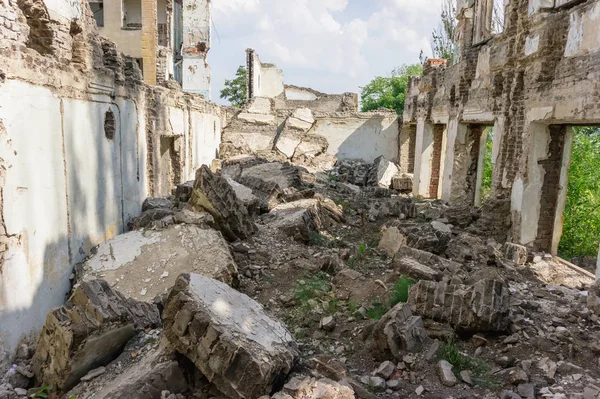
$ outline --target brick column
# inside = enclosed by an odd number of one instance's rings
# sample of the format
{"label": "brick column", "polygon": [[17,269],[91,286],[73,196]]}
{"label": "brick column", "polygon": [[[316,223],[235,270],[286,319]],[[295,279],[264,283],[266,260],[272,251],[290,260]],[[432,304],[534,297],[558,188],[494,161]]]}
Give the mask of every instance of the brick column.
{"label": "brick column", "polygon": [[157,4],[156,0],[142,0],[142,47],[143,69],[144,81],[149,84],[156,85],[157,81],[157,49],[158,43],[157,20]]}

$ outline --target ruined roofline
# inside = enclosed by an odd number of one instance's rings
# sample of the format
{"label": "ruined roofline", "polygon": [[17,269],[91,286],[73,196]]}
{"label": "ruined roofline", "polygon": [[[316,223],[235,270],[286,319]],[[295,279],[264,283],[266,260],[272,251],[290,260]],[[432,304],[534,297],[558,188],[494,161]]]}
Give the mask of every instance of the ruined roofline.
{"label": "ruined roofline", "polygon": [[[358,94],[354,92],[334,93],[326,93],[307,87],[300,86],[289,84],[284,84],[284,89],[295,89],[307,91],[317,96],[317,97],[336,96],[341,96],[350,94],[354,95]],[[294,101],[296,100],[292,100],[290,101]]]}

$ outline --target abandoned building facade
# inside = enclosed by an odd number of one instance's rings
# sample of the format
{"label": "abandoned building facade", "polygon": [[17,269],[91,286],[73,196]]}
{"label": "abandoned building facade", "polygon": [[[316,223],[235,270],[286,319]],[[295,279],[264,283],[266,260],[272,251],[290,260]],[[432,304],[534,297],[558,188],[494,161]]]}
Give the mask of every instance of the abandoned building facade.
{"label": "abandoned building facade", "polygon": [[210,46],[211,20],[210,0],[161,0],[155,1],[133,0],[89,0],[90,7],[100,35],[109,37],[125,55],[136,59],[143,73],[144,81],[150,84],[161,84],[170,79],[177,81],[185,92],[202,94],[210,100],[210,68],[206,59]]}
{"label": "abandoned building facade", "polygon": [[499,19],[503,22],[500,30],[493,24],[491,0],[458,1],[458,59],[454,65],[449,65],[443,60],[430,60],[426,66],[424,76],[411,81],[408,88],[401,139],[401,167],[404,171],[414,173],[413,194],[429,198],[439,198],[454,205],[481,205],[480,190],[483,168],[484,128],[493,126],[493,179],[491,199],[482,206],[492,236],[556,254],[561,236],[573,135],[572,126],[597,125],[600,121],[599,63],[600,59],[600,1],[508,0]]}
{"label": "abandoned building facade", "polygon": [[[359,113],[357,94],[332,95],[284,84],[282,71],[274,65],[262,63],[254,50],[246,51],[248,102],[240,111],[210,103],[210,70],[205,57],[210,47],[210,0],[0,0],[0,342],[6,352],[12,352],[24,335],[38,332],[51,308],[61,305],[70,289],[73,266],[86,258],[94,247],[127,230],[128,221],[139,215],[146,196],[168,196],[175,185],[194,179],[195,170],[218,159],[239,155],[275,153],[278,158],[316,170],[331,168],[337,160],[359,158],[371,162],[381,155],[399,165],[399,173],[412,174],[413,194],[425,198],[438,198],[453,205],[483,205],[480,227],[501,242],[509,241],[555,253],[561,234],[573,125],[600,125],[600,0],[506,0],[499,17],[493,0],[458,0],[457,61],[451,65],[443,60],[428,60],[423,76],[410,81],[402,122],[393,111]],[[493,127],[493,181],[491,198],[483,202],[480,196],[484,128]]]}

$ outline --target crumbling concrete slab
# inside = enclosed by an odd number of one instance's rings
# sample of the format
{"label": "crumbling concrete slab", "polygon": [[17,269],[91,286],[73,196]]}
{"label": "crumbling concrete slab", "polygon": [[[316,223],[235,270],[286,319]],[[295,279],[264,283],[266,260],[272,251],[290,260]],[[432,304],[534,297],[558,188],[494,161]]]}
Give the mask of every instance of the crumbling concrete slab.
{"label": "crumbling concrete slab", "polygon": [[387,359],[391,356],[398,361],[402,361],[403,356],[409,353],[423,350],[431,341],[425,331],[421,317],[413,315],[408,304],[403,303],[399,303],[384,315],[375,325],[373,329],[373,349],[376,354],[383,358]]}
{"label": "crumbling concrete slab", "polygon": [[203,229],[194,225],[175,225],[164,230],[148,232],[133,231],[116,237],[98,246],[94,255],[77,267],[77,276],[80,281],[90,281],[101,278],[107,281],[109,285],[128,297],[145,301],[151,301],[156,297],[168,293],[178,276],[183,273],[198,273],[224,282],[229,285],[236,284],[238,279],[238,271],[227,244],[219,232],[212,229]]}
{"label": "crumbling concrete slab", "polygon": [[259,125],[275,125],[275,115],[268,115],[248,113],[240,113],[237,118],[249,123]]}
{"label": "crumbling concrete slab", "polygon": [[[106,367],[106,373],[87,383],[81,383],[65,394],[64,397],[69,397],[103,399],[117,399],[121,398],[134,399],[163,399],[162,391],[168,391],[173,394],[179,394],[184,392],[191,386],[186,379],[186,375],[190,370],[184,368],[178,363],[176,352],[169,346],[167,341],[163,338],[158,346],[149,350],[140,351],[139,355],[132,359],[132,352],[124,351],[110,366]],[[113,367],[116,362],[120,364]]]}
{"label": "crumbling concrete slab", "polygon": [[163,313],[166,336],[178,351],[188,357],[205,376],[224,394],[233,399],[256,398],[270,393],[276,384],[283,381],[298,359],[299,354],[293,337],[285,327],[265,314],[261,305],[245,295],[216,280],[196,274],[184,274],[179,277],[165,305],[165,309]]}
{"label": "crumbling concrete slab", "polygon": [[303,132],[307,132],[313,125],[315,121],[313,114],[311,110],[307,108],[297,108],[292,114],[286,121],[286,127]]}
{"label": "crumbling concrete slab", "polygon": [[301,187],[302,183],[299,169],[287,163],[271,162],[252,166],[243,170],[238,181],[243,184],[255,190],[266,192],[270,192],[274,190],[282,191],[287,188],[294,187]]}
{"label": "crumbling concrete slab", "polygon": [[315,199],[306,199],[278,205],[268,215],[272,219],[271,226],[279,230],[284,234],[300,242],[310,243],[311,237],[319,232],[323,225],[323,217],[319,200]]}
{"label": "crumbling concrete slab", "polygon": [[454,329],[467,332],[488,331],[504,331],[508,328],[509,318],[509,309],[510,293],[505,283],[499,280],[491,279],[483,279],[470,286],[466,285],[455,285],[444,282],[437,282],[421,280],[410,288],[408,302],[413,312],[422,316],[436,321],[450,324]]}
{"label": "crumbling concrete slab", "polygon": [[414,259],[401,255],[396,255],[393,260],[392,264],[395,270],[402,274],[419,280],[424,279],[422,280],[439,281],[443,275],[439,271],[420,263]]}
{"label": "crumbling concrete slab", "polygon": [[154,305],[125,298],[121,293],[112,290],[107,282],[101,279],[82,283],[76,289],[66,304],[49,313],[39,338],[35,354],[32,360],[32,367],[38,381],[45,385],[49,385],[61,390],[68,390],[91,370],[107,364],[119,355],[128,341],[132,338],[136,331],[150,327],[154,328],[161,324],[158,308]]}
{"label": "crumbling concrete slab", "polygon": [[308,377],[302,378],[294,377],[284,385],[283,391],[277,393],[270,398],[275,399],[355,399],[354,390],[350,387],[339,383],[328,378],[317,379],[313,377]]}
{"label": "crumbling concrete slab", "polygon": [[233,188],[239,200],[247,207],[248,213],[252,215],[257,213],[260,201],[258,197],[254,195],[252,189],[241,184],[237,182],[230,176],[224,174],[224,177],[232,188]]}
{"label": "crumbling concrete slab", "polygon": [[387,188],[389,188],[391,185],[393,177],[399,172],[398,166],[386,159],[382,155],[374,160],[373,165],[369,171],[367,177],[367,186],[377,186]]}
{"label": "crumbling concrete slab", "polygon": [[208,167],[204,165],[196,172],[196,178],[194,184],[194,188],[189,203],[195,210],[209,212],[214,218],[216,224],[223,234],[228,240],[245,239],[252,235],[257,231],[256,227],[243,203],[239,200],[234,189],[229,184],[225,178],[212,173]]}
{"label": "crumbling concrete slab", "polygon": [[397,227],[393,226],[386,228],[382,230],[381,238],[379,243],[378,248],[385,250],[389,257],[393,257],[399,250],[403,245],[406,245],[406,237],[399,231]]}

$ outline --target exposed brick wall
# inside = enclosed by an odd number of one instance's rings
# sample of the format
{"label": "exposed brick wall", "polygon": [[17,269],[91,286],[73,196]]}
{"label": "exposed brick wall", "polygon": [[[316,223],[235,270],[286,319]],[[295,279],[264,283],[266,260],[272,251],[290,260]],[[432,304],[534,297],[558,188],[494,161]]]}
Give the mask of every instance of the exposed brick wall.
{"label": "exposed brick wall", "polygon": [[[420,118],[425,118],[427,123],[435,123],[431,116],[434,109],[437,120],[442,114],[460,125],[478,124],[487,125],[499,122],[497,132],[500,141],[494,171],[490,200],[511,201],[514,183],[527,185],[534,181],[528,166],[533,141],[531,123],[587,125],[596,123],[600,118],[600,93],[597,89],[597,82],[600,77],[600,50],[585,41],[584,37],[595,37],[599,30],[593,22],[595,10],[600,0],[573,2],[554,10],[542,9],[531,16],[528,12],[529,0],[511,0],[506,7],[504,32],[474,46],[472,12],[461,13],[458,31],[460,38],[460,56],[457,64],[445,67],[429,68],[421,79],[410,79],[404,113],[404,123],[413,124]],[[455,145],[452,188],[449,200],[453,203],[468,203],[474,196],[475,184],[468,183],[476,176],[476,168],[471,168],[465,192],[465,176],[470,164],[462,161],[472,156],[476,146],[465,145],[465,140],[458,140]],[[512,212],[502,205],[499,210],[508,212],[504,215],[497,215],[499,220],[512,219],[511,240],[523,239],[521,211]],[[588,30],[577,37],[568,34],[575,29]],[[495,211],[497,207],[484,207],[482,212]],[[577,21],[586,21],[578,28],[574,25]],[[518,210],[521,204],[515,204]]]}
{"label": "exposed brick wall", "polygon": [[414,173],[415,165],[416,138],[416,126],[412,125],[410,129],[409,135],[408,154],[408,173]]}
{"label": "exposed brick wall", "polygon": [[534,246],[539,249],[544,250],[551,250],[552,242],[554,231],[554,226],[560,190],[560,179],[566,131],[566,126],[549,126],[550,140],[548,158],[538,162],[544,168],[544,180],[542,190],[540,209],[540,218],[538,224],[538,234]]}
{"label": "exposed brick wall", "polygon": [[400,132],[399,164],[401,173],[414,173],[415,156],[416,134],[417,126],[414,124],[405,123],[401,125]]}
{"label": "exposed brick wall", "polygon": [[[440,181],[441,163],[442,150],[443,138],[445,129],[445,125],[441,125],[437,124],[439,125],[434,125],[433,132],[434,137],[431,170],[431,175],[429,189],[429,198],[437,198],[438,190]],[[414,168],[414,155],[413,157],[413,170]]]}
{"label": "exposed brick wall", "polygon": [[156,0],[142,0],[142,46],[143,68],[144,81],[149,84],[153,85],[157,85],[157,56],[158,40],[157,17],[157,5]]}

